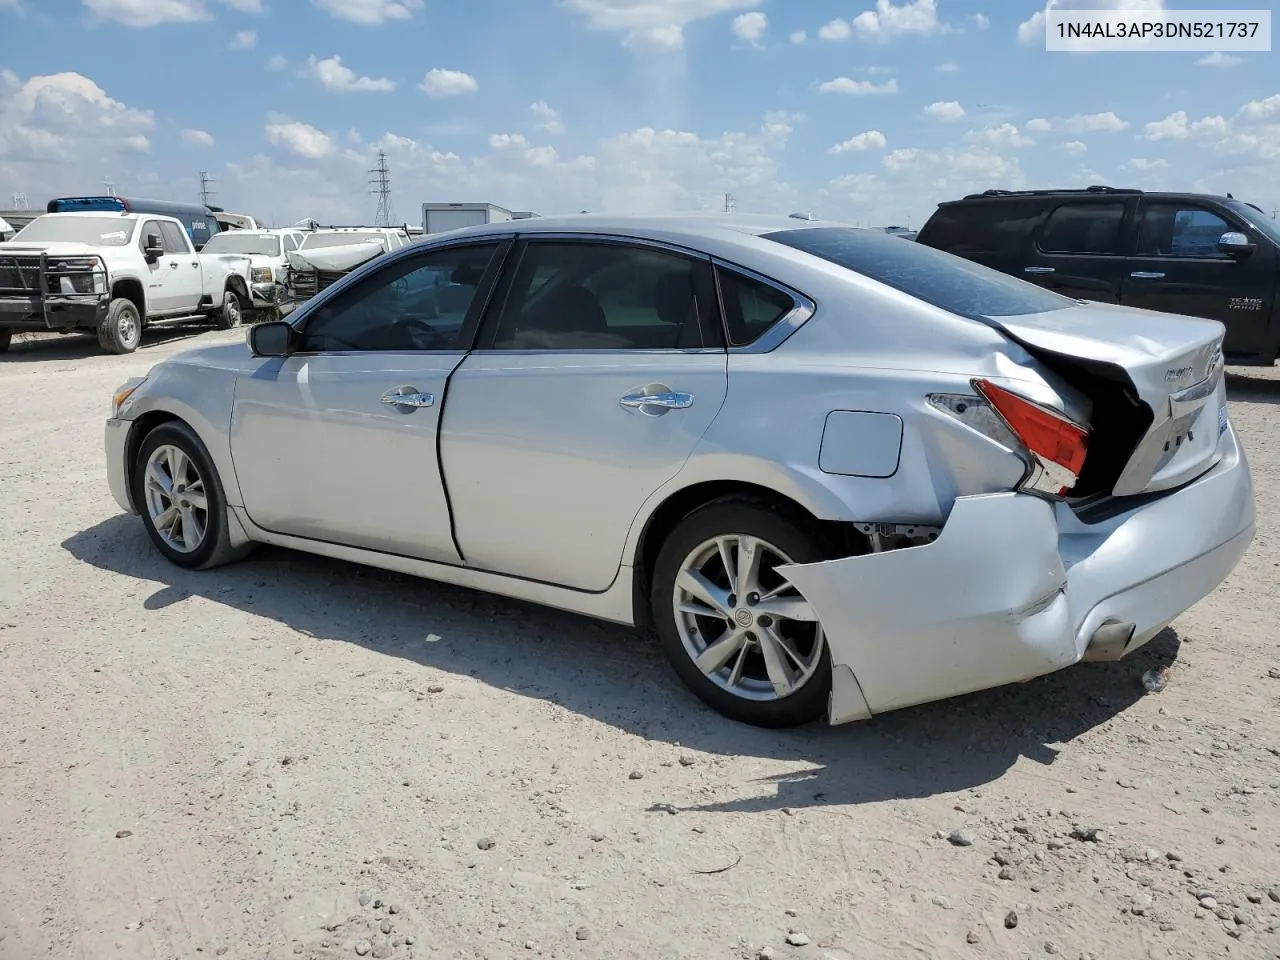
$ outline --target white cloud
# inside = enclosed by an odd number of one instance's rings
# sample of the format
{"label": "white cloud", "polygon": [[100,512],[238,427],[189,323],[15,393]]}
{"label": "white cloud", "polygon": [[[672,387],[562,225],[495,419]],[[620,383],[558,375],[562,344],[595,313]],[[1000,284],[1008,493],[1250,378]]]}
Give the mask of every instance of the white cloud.
{"label": "white cloud", "polygon": [[930,104],[923,109],[923,114],[927,117],[947,122],[959,120],[967,114],[962,105],[956,101],[939,101]]}
{"label": "white cloud", "polygon": [[1052,125],[1048,119],[1036,117],[1028,121],[1024,126],[1027,131],[1035,133],[1044,133],[1052,130]]}
{"label": "white cloud", "polygon": [[263,129],[270,143],[283,147],[302,158],[314,160],[328,156],[334,152],[335,146],[331,136],[305,123],[290,120],[286,117],[274,116]]}
{"label": "white cloud", "polygon": [[841,41],[849,39],[853,33],[853,29],[848,21],[841,19],[833,19],[819,28],[817,32],[819,39],[827,41]]}
{"label": "white cloud", "polygon": [[861,152],[871,149],[884,149],[887,145],[886,137],[879,130],[871,130],[856,135],[831,147],[827,152],[834,155],[852,152]]}
{"label": "white cloud", "polygon": [[953,62],[944,62],[937,64],[934,68],[935,71],[941,73],[950,73],[959,72],[960,69],[958,65]]}
{"label": "white cloud", "polygon": [[970,15],[969,19],[975,26],[978,30],[987,30],[990,26],[990,19],[984,14],[980,12]]}
{"label": "white cloud", "polygon": [[807,36],[807,31],[803,30],[796,30],[789,34],[789,41],[793,44],[799,45],[805,43]]}
{"label": "white cloud", "polygon": [[17,181],[17,174],[4,168],[5,163],[33,164],[40,168],[55,164],[99,162],[117,151],[147,151],[150,145],[145,133],[153,129],[156,123],[151,111],[131,108],[112,98],[92,80],[75,72],[31,76],[24,82],[12,71],[0,68],[0,181]]}
{"label": "white cloud", "polygon": [[1222,51],[1215,51],[1197,60],[1197,65],[1208,67],[1228,68],[1240,65],[1243,61],[1242,57],[1229,54]]}
{"label": "white cloud", "polygon": [[1035,145],[1035,141],[1021,133],[1015,125],[1006,122],[995,126],[990,126],[979,131],[972,131],[966,138],[973,142],[987,144],[994,146],[1005,146],[1015,148],[1021,148]]}
{"label": "white cloud", "polygon": [[426,73],[419,86],[421,90],[434,99],[438,99],[474,93],[478,90],[478,84],[472,76],[464,72],[450,69],[434,68]]}
{"label": "white cloud", "polygon": [[1162,159],[1151,160],[1144,158],[1134,158],[1121,165],[1121,169],[1130,169],[1142,171],[1148,171],[1158,169],[1164,169],[1168,168],[1168,164],[1166,160]]}
{"label": "white cloud", "polygon": [[269,58],[267,66],[270,71],[282,71],[286,69],[288,65],[287,59],[283,55],[276,54]]}
{"label": "white cloud", "polygon": [[584,17],[590,29],[625,33],[624,46],[635,51],[673,52],[683,49],[683,28],[688,24],[720,14],[760,6],[760,0],[559,0],[564,7]]}
{"label": "white cloud", "polygon": [[424,5],[424,0],[311,0],[312,4],[337,19],[367,25],[378,25],[390,21],[404,21],[412,18],[414,11],[420,10]]}
{"label": "white cloud", "polygon": [[821,84],[818,89],[820,93],[836,93],[846,95],[873,95],[897,93],[899,88],[896,79],[891,79],[880,84],[864,80],[854,80],[848,77],[840,77]]}
{"label": "white cloud", "polygon": [[1063,152],[1070,156],[1080,156],[1086,153],[1088,148],[1086,144],[1080,141],[1069,141],[1062,144],[1061,148]]}
{"label": "white cloud", "polygon": [[149,139],[145,135],[138,134],[125,137],[122,142],[123,146],[128,150],[140,153],[149,153],[151,146]]}
{"label": "white cloud", "polygon": [[1076,115],[1065,120],[1062,125],[1065,130],[1071,133],[1111,132],[1119,132],[1128,128],[1130,124],[1120,118],[1113,112],[1108,112],[1086,115]]}
{"label": "white cloud", "polygon": [[1205,117],[1190,124],[1190,131],[1193,135],[1222,138],[1228,135],[1231,129],[1230,121],[1220,115]]}
{"label": "white cloud", "polygon": [[1280,93],[1261,100],[1253,100],[1242,106],[1238,113],[1239,117],[1245,120],[1252,121],[1264,120],[1280,114]]}
{"label": "white cloud", "polygon": [[229,49],[236,50],[248,50],[253,48],[257,42],[257,35],[255,31],[250,30],[238,31],[229,43]]}
{"label": "white cloud", "polygon": [[937,17],[937,0],[909,0],[897,6],[890,0],[876,0],[875,10],[864,11],[852,19],[853,30],[864,40],[884,41],[903,35],[932,33],[941,30],[942,26]]}
{"label": "white cloud", "polygon": [[1046,11],[1055,9],[1068,10],[1158,11],[1164,9],[1164,0],[1046,0],[1044,9],[1036,12],[1028,19],[1019,24],[1017,31],[1018,42],[1023,45],[1041,45],[1045,43]]}
{"label": "white cloud", "polygon": [[1158,121],[1145,123],[1142,139],[1153,141],[1176,139],[1185,139],[1189,134],[1188,116],[1185,111],[1179,110]]}
{"label": "white cloud", "polygon": [[767,16],[763,13],[757,11],[742,14],[734,18],[731,25],[731,30],[734,36],[746,42],[757,45],[767,30]]}
{"label": "white cloud", "polygon": [[82,4],[94,18],[116,22],[129,27],[148,28],[167,23],[200,22],[212,19],[208,2],[220,3],[244,13],[262,13],[262,0],[81,0]]}
{"label": "white cloud", "polygon": [[529,107],[537,122],[535,127],[553,135],[563,134],[565,130],[565,125],[559,113],[544,101],[537,101]]}
{"label": "white cloud", "polygon": [[188,143],[199,146],[208,147],[213,146],[215,141],[211,134],[201,129],[183,129],[180,135],[182,140]]}
{"label": "white cloud", "polygon": [[314,80],[330,92],[392,92],[396,87],[395,82],[386,77],[376,78],[360,75],[342,63],[340,57],[336,55],[325,59],[318,59],[312,54],[308,59],[304,74]]}

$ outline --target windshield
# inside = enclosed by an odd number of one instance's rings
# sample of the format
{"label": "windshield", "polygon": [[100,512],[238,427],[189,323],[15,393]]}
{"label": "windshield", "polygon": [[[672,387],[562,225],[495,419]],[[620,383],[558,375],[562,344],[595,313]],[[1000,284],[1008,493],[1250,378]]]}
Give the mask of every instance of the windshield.
{"label": "windshield", "polygon": [[1259,210],[1243,202],[1232,199],[1226,201],[1226,206],[1247,222],[1251,227],[1270,239],[1274,243],[1280,246],[1280,228],[1275,221],[1268,218]]}
{"label": "windshield", "polygon": [[1025,315],[1072,307],[1077,302],[1026,282],[930,247],[876,231],[827,227],[780,231],[763,237],[814,255],[955,314],[971,318]]}
{"label": "windshield", "polygon": [[95,246],[114,247],[125,246],[130,242],[137,222],[117,216],[42,216],[35,219],[15,235],[13,241],[42,242],[72,242]]}
{"label": "windshield", "polygon": [[384,242],[381,234],[369,232],[343,232],[345,233],[323,234],[318,233],[307,236],[300,249],[313,249],[346,245],[371,241]]}
{"label": "windshield", "polygon": [[218,253],[252,255],[275,257],[280,255],[280,239],[275,236],[249,235],[233,232],[219,233],[206,242],[202,252],[207,253]]}

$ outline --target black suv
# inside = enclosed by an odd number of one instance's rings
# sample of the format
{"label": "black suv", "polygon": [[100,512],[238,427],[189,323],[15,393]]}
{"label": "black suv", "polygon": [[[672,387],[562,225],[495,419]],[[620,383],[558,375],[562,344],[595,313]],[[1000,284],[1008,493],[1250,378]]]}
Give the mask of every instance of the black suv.
{"label": "black suv", "polygon": [[1280,353],[1280,228],[1257,207],[1231,198],[1199,194],[1162,193],[1097,186],[1076,190],[988,191],[941,204],[919,232],[917,241],[1025,279],[1068,296],[1218,320],[1226,326],[1224,353],[1231,364],[1272,364]]}

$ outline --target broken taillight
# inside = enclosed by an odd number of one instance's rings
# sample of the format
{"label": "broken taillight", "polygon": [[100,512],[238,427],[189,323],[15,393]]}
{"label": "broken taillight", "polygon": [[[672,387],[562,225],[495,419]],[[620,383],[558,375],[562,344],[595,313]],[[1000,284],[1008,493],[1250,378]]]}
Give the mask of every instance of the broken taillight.
{"label": "broken taillight", "polygon": [[1086,457],[1089,430],[1062,414],[987,380],[978,378],[973,381],[974,388],[991,407],[1013,434],[1029,456],[1031,471],[1020,487],[1030,492],[1057,497],[1065,496],[1077,481]]}

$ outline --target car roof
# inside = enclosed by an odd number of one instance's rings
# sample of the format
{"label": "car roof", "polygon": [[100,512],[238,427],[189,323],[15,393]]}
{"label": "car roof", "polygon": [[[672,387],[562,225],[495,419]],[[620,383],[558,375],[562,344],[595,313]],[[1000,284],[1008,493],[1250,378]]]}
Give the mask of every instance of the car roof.
{"label": "car roof", "polygon": [[1052,188],[1032,190],[1008,190],[994,189],[967,195],[960,199],[941,202],[940,207],[959,205],[982,204],[1007,200],[1048,199],[1088,199],[1133,196],[1152,198],[1180,200],[1210,200],[1225,201],[1232,198],[1217,194],[1167,191],[1146,191],[1134,188],[1116,188],[1104,186],[1092,186],[1085,188]]}
{"label": "car roof", "polygon": [[477,225],[425,236],[423,240],[463,238],[469,236],[572,233],[605,235],[660,240],[685,239],[695,246],[699,240],[722,240],[748,236],[756,237],[773,232],[820,227],[856,229],[847,224],[830,221],[810,220],[777,215],[706,214],[662,215],[631,214],[579,214],[571,215],[531,218]]}

